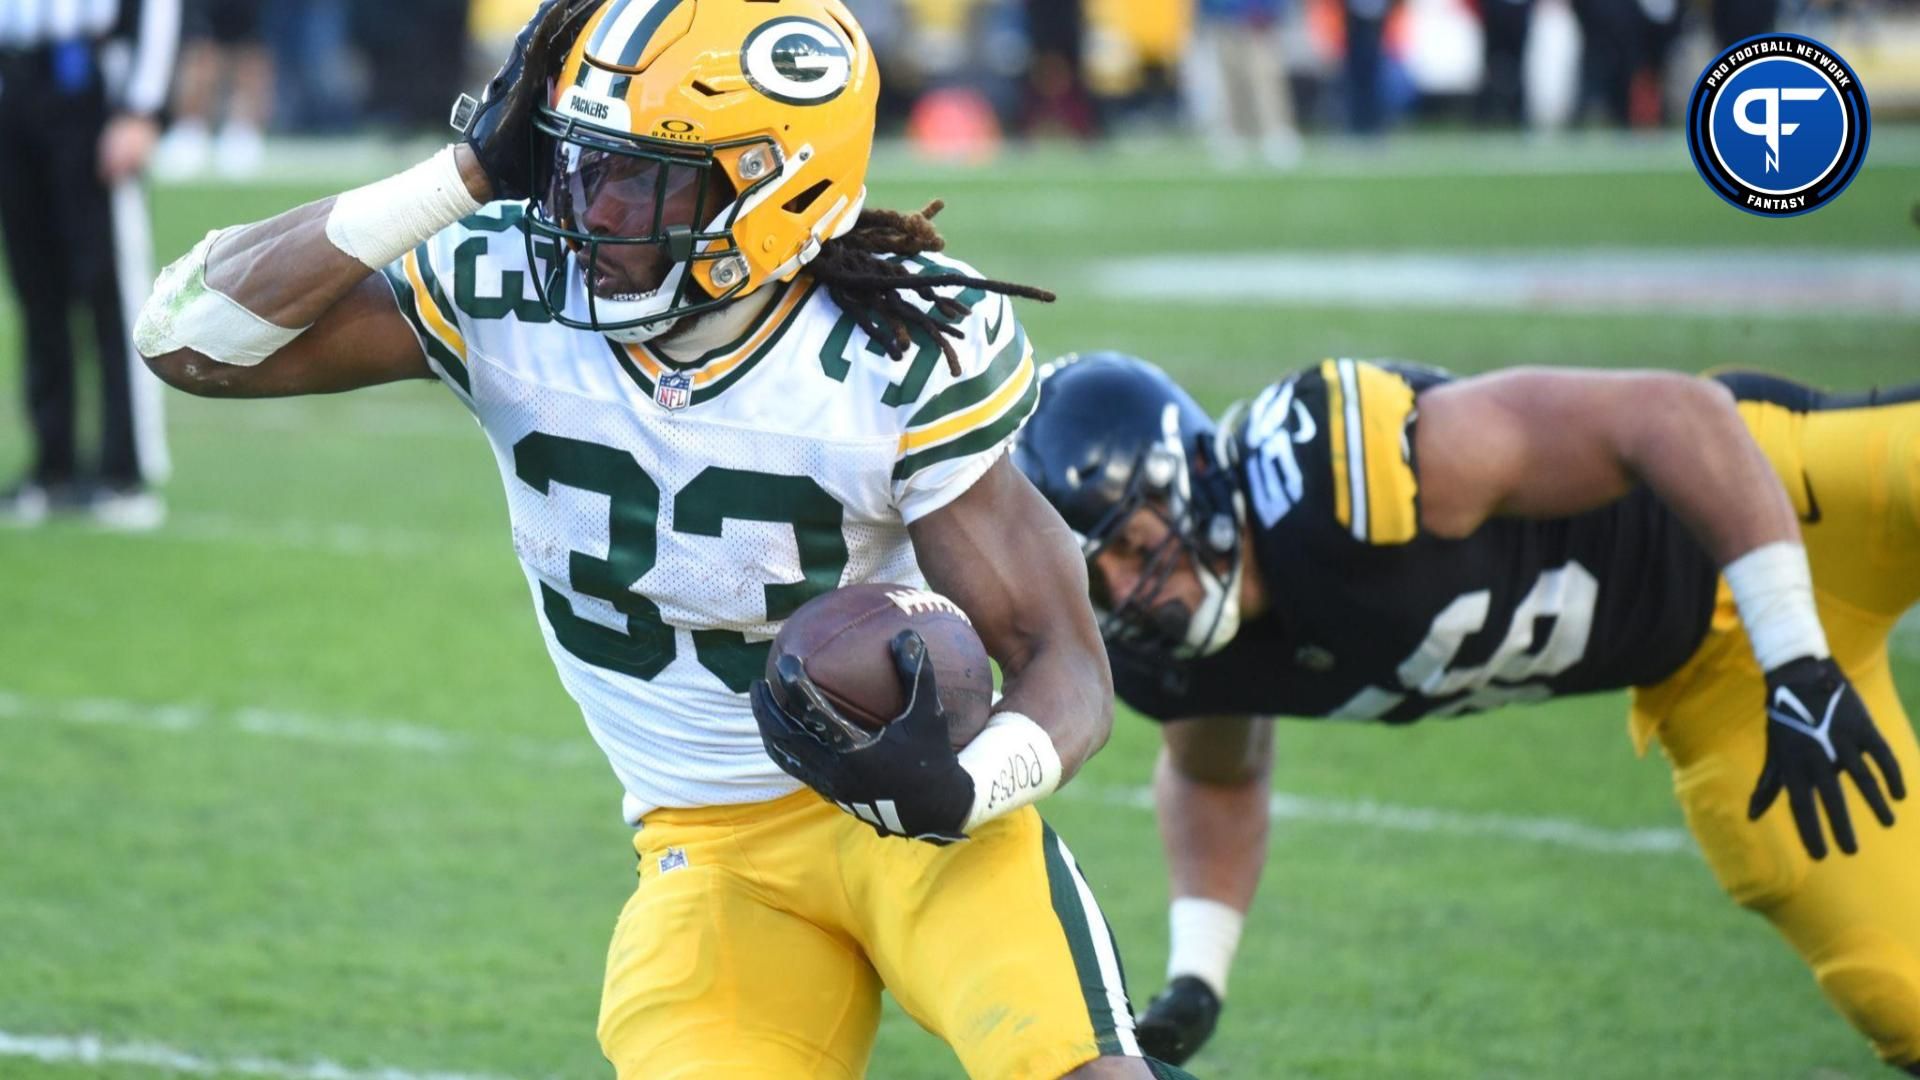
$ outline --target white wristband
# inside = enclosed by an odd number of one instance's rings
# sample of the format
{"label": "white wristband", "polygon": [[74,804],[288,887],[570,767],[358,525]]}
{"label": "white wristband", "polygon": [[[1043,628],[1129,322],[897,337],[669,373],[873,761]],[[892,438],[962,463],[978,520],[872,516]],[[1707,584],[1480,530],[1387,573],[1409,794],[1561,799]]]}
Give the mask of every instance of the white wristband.
{"label": "white wristband", "polygon": [[481,208],[482,204],[472,195],[460,173],[453,146],[447,146],[426,161],[396,175],[337,196],[326,223],[326,236],[337,248],[374,270],[381,269],[430,237]]}
{"label": "white wristband", "polygon": [[1790,661],[1806,657],[1825,659],[1831,654],[1819,619],[1806,552],[1802,544],[1780,541],[1756,548],[1724,567],[1723,574],[1736,602],[1756,659],[1763,671],[1770,671]]}
{"label": "white wristband", "polygon": [[1035,722],[1023,714],[1008,711],[993,714],[985,728],[958,754],[959,764],[974,780],[975,797],[963,831],[969,832],[985,822],[1050,795],[1061,783],[1063,767],[1050,736]]}
{"label": "white wristband", "polygon": [[1201,978],[1223,1001],[1226,995],[1228,974],[1243,928],[1244,914],[1226,903],[1201,897],[1176,897],[1169,908],[1170,946],[1167,973],[1168,981],[1186,974]]}
{"label": "white wristband", "polygon": [[134,344],[140,355],[151,358],[189,348],[219,363],[244,367],[256,366],[297,338],[306,328],[286,328],[275,325],[209,285],[205,275],[207,258],[221,231],[215,230],[158,275],[152,293],[141,309],[134,330]]}

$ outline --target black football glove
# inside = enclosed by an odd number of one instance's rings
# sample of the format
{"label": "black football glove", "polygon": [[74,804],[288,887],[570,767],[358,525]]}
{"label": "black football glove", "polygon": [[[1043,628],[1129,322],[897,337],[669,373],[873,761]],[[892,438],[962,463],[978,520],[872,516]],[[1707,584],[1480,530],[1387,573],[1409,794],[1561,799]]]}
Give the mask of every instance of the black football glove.
{"label": "black football glove", "polygon": [[1214,1030],[1223,1006],[1219,997],[1204,980],[1192,975],[1182,975],[1174,979],[1150,1001],[1136,1021],[1135,1034],[1142,1050],[1147,1056],[1172,1065],[1181,1065],[1202,1047]]}
{"label": "black football glove", "polygon": [[1905,798],[1901,769],[1856,692],[1833,660],[1804,658],[1787,663],[1766,674],[1768,729],[1765,765],[1750,801],[1749,819],[1759,819],[1784,789],[1801,838],[1812,859],[1824,859],[1827,849],[1816,801],[1825,808],[1837,846],[1849,856],[1858,850],[1840,779],[1842,772],[1851,777],[1882,826],[1892,826],[1895,818],[1866,759],[1871,758],[1885,779],[1887,791],[1895,801]]}
{"label": "black football glove", "polygon": [[504,64],[488,83],[479,101],[463,93],[454,106],[451,125],[464,136],[491,182],[494,200],[526,199],[534,193],[533,116],[549,92],[549,80],[554,77],[588,18],[603,0],[544,0],[518,35]]}
{"label": "black football glove", "polygon": [[777,690],[765,679],[755,681],[750,693],[753,710],[769,755],[783,770],[873,827],[881,836],[904,836],[941,845],[967,839],[963,829],[973,804],[975,786],[950,745],[947,717],[941,707],[924,641],[916,631],[904,630],[891,641],[892,656],[909,698],[904,713],[876,734],[843,717],[811,681],[797,657],[783,656],[776,661]]}

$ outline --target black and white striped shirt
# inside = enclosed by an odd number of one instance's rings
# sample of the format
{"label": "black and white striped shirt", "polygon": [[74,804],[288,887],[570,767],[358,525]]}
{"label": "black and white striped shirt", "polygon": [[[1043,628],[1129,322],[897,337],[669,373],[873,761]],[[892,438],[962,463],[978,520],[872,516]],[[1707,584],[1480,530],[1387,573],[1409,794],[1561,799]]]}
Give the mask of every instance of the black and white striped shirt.
{"label": "black and white striped shirt", "polygon": [[119,57],[104,64],[116,105],[129,111],[150,114],[158,111],[166,101],[178,46],[182,0],[0,0],[0,50],[21,50],[74,41],[108,45],[108,55]]}

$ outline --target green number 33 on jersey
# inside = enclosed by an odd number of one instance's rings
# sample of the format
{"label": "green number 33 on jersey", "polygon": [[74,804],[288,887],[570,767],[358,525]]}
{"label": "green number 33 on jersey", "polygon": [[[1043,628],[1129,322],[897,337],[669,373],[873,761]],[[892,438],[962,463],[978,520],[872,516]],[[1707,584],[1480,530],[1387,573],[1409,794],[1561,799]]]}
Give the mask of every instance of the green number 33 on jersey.
{"label": "green number 33 on jersey", "polygon": [[[579,617],[568,597],[542,581],[540,588],[544,613],[562,647],[585,663],[644,680],[655,678],[676,656],[675,632],[652,600],[632,589],[657,563],[661,489],[628,451],[535,431],[514,446],[515,471],[520,480],[547,496],[555,483],[609,496],[608,554],[603,558],[576,551],[569,552],[569,585],[576,593],[605,600],[626,618],[624,631]],[[793,526],[802,574],[800,582],[765,584],[766,620],[780,621],[806,601],[837,586],[850,558],[842,530],[845,509],[811,477],[780,475],[708,466],[673,497],[675,532],[719,538],[726,520],[784,523]],[[737,630],[704,629],[691,631],[698,661],[732,691],[742,694],[763,669],[768,642],[749,643]]]}

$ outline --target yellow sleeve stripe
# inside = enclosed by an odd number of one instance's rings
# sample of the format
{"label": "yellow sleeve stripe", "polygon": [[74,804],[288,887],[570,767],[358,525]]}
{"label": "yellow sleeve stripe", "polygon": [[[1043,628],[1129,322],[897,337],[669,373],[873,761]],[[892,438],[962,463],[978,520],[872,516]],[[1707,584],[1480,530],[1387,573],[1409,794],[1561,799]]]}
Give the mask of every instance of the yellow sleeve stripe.
{"label": "yellow sleeve stripe", "polygon": [[406,254],[403,260],[403,269],[415,295],[415,305],[427,329],[446,347],[464,362],[468,359],[467,345],[456,325],[438,306],[433,299],[419,261],[418,248]]}
{"label": "yellow sleeve stripe", "polygon": [[1323,366],[1323,376],[1332,375],[1327,381],[1337,518],[1361,541],[1376,544],[1397,544],[1411,541],[1418,532],[1417,483],[1405,446],[1406,426],[1414,411],[1414,392],[1404,379],[1375,365],[1340,359]]}
{"label": "yellow sleeve stripe", "polygon": [[973,431],[990,426],[1018,403],[1035,378],[1032,350],[1029,344],[1016,370],[994,393],[979,403],[928,426],[906,432],[900,437],[898,453],[902,455],[963,437]]}
{"label": "yellow sleeve stripe", "polygon": [[1344,392],[1339,366],[1336,361],[1328,360],[1322,363],[1320,373],[1328,396],[1327,421],[1336,518],[1343,526],[1351,527],[1353,501],[1350,494],[1345,401],[1347,396]]}

